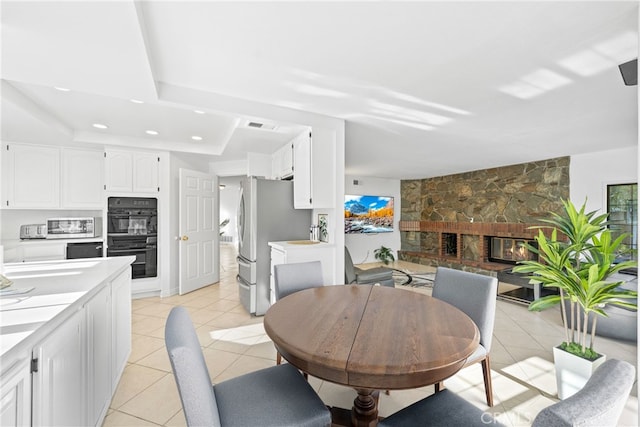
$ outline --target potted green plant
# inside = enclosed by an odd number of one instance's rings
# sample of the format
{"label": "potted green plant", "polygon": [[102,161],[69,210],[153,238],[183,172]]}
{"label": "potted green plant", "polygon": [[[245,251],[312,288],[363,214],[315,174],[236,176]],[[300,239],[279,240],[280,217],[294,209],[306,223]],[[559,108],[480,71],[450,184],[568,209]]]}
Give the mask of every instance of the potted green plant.
{"label": "potted green plant", "polygon": [[375,250],[374,249],[374,254],[375,258],[382,262],[383,264],[387,265],[391,262],[395,261],[395,258],[393,253],[391,249],[384,246],[381,246],[381,247]]}
{"label": "potted green plant", "polygon": [[[637,265],[633,260],[615,262],[626,234],[613,239],[611,232],[607,227],[607,214],[596,215],[596,211],[585,213],[586,201],[578,211],[571,201],[562,200],[564,211],[562,215],[552,212],[550,218],[542,221],[548,224],[534,227],[540,229],[535,239],[537,246],[526,244],[528,250],[538,254],[538,260],[522,261],[512,270],[517,273],[525,273],[531,281],[540,283],[547,288],[556,288],[558,293],[540,298],[529,305],[529,311],[539,311],[560,304],[565,333],[565,341],[554,349],[559,398],[564,399],[581,388],[595,368],[605,361],[605,357],[594,350],[597,317],[606,315],[604,308],[609,305],[637,310],[637,292],[620,288],[622,282],[610,279],[613,274]],[[584,382],[579,381],[571,386],[561,380],[568,376],[575,377],[577,369],[586,363],[590,364]],[[579,358],[571,360],[568,367],[559,366],[559,362],[565,359],[569,355]],[[551,229],[550,237],[544,234],[543,229]],[[572,373],[567,375],[567,369]]]}
{"label": "potted green plant", "polygon": [[230,221],[228,218],[226,219],[225,219],[220,223],[219,228],[221,230],[219,233],[221,237],[223,235],[225,231],[223,230],[222,229],[227,226]]}

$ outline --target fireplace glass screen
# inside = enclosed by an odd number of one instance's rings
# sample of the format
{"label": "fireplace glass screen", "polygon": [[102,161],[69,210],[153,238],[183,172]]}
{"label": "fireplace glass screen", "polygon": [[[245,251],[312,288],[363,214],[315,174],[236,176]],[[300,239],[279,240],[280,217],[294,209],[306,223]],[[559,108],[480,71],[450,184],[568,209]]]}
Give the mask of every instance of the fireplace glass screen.
{"label": "fireplace glass screen", "polygon": [[512,264],[525,260],[535,260],[538,258],[536,254],[528,250],[524,243],[527,243],[535,247],[536,246],[536,242],[532,240],[513,238],[491,237],[490,256],[490,261],[497,262],[502,262]]}

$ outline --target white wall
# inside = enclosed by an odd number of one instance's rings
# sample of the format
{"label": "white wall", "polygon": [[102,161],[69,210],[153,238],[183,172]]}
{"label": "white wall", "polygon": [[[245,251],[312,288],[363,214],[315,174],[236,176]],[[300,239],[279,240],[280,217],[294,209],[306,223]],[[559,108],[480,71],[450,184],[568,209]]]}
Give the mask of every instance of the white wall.
{"label": "white wall", "polygon": [[[397,260],[397,252],[400,248],[401,242],[399,228],[401,198],[400,187],[400,180],[368,177],[345,176],[345,194],[354,195],[369,195],[390,196],[394,197],[394,231],[391,233],[367,234],[345,234],[345,243],[352,257],[354,264],[377,261],[374,256],[374,250],[381,246],[385,246],[392,249]],[[358,185],[354,185],[354,180],[358,180]]]}
{"label": "white wall", "polygon": [[570,199],[579,208],[587,198],[587,212],[596,210],[603,214],[606,210],[606,186],[612,184],[638,183],[638,146],[630,148],[604,151],[572,156],[570,162]]}

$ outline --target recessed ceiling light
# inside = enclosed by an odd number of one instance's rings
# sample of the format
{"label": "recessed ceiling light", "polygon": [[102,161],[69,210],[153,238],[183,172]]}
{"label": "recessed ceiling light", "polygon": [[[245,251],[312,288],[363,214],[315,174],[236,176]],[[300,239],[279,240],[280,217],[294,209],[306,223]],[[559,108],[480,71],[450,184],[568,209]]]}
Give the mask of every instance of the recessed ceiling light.
{"label": "recessed ceiling light", "polygon": [[193,140],[198,141],[202,141],[203,138],[200,136],[195,135],[190,138]]}
{"label": "recessed ceiling light", "polygon": [[107,125],[99,123],[95,123],[91,125],[94,127],[100,129],[107,129],[108,127]]}
{"label": "recessed ceiling light", "polygon": [[63,87],[59,87],[58,86],[54,87],[56,90],[66,92],[70,91],[70,89]]}
{"label": "recessed ceiling light", "polygon": [[146,130],[145,132],[150,135],[158,135],[158,132],[154,130]]}
{"label": "recessed ceiling light", "polygon": [[130,102],[138,104],[143,104],[144,102],[144,101],[136,99],[130,99]]}
{"label": "recessed ceiling light", "polygon": [[201,110],[194,110],[193,109],[194,113],[199,114],[205,114],[205,111]]}

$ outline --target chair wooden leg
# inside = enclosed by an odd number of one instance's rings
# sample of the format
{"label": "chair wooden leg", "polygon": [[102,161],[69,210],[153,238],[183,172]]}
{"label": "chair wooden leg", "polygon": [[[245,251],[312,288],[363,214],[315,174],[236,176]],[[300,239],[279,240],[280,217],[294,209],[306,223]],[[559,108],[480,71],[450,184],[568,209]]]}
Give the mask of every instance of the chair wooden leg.
{"label": "chair wooden leg", "polygon": [[277,353],[276,360],[276,364],[279,365],[280,365],[282,361],[282,357],[280,353],[278,351]]}
{"label": "chair wooden leg", "polygon": [[445,389],[444,382],[442,381],[439,382],[434,384],[435,393],[440,392],[440,391]]}
{"label": "chair wooden leg", "polygon": [[481,362],[483,371],[485,390],[488,407],[493,407],[493,398],[492,385],[490,364],[489,355],[487,355],[485,359]]}

